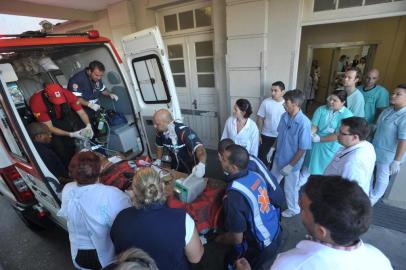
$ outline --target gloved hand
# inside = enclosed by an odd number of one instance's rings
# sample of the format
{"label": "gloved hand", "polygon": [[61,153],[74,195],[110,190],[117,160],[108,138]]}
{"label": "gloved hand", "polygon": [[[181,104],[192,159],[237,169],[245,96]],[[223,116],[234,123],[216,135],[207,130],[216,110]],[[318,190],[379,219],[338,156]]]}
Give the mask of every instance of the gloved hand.
{"label": "gloved hand", "polygon": [[99,104],[89,102],[87,106],[88,107],[93,110],[96,111],[98,111],[100,109],[100,105],[97,105]]}
{"label": "gloved hand", "polygon": [[90,122],[89,124],[87,124],[85,128],[80,130],[81,135],[87,139],[89,139],[93,138],[94,134],[93,130],[92,129]]}
{"label": "gloved hand", "polygon": [[81,131],[83,130],[78,130],[80,131],[71,132],[69,133],[69,137],[73,138],[82,139],[80,140],[85,140],[86,138],[81,135]]}
{"label": "gloved hand", "polygon": [[312,137],[312,142],[316,143],[320,142],[320,136],[315,133],[311,135]]}
{"label": "gloved hand", "polygon": [[161,159],[156,159],[156,160],[152,162],[152,166],[153,165],[160,167],[161,165]]}
{"label": "gloved hand", "polygon": [[273,148],[272,146],[267,154],[266,158],[268,163],[270,163],[274,152],[275,150],[274,146]]}
{"label": "gloved hand", "polygon": [[400,161],[398,161],[394,160],[390,165],[390,175],[392,175],[397,174],[400,170]]}
{"label": "gloved hand", "polygon": [[285,166],[285,168],[284,166],[280,172],[283,176],[286,176],[290,174],[293,168],[293,166],[289,164]]}
{"label": "gloved hand", "polygon": [[118,101],[118,96],[116,94],[110,93],[109,95],[112,100],[117,101]]}
{"label": "gloved hand", "polygon": [[197,177],[202,178],[205,174],[205,164],[201,162],[199,162],[192,170],[192,174],[193,174]]}

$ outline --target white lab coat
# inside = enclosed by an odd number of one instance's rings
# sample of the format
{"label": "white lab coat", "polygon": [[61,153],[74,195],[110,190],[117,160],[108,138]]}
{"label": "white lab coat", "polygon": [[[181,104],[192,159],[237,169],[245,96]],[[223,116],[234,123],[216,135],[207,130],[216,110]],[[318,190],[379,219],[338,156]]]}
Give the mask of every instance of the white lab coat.
{"label": "white lab coat", "polygon": [[257,157],[258,153],[259,141],[259,132],[258,128],[256,124],[252,119],[248,118],[247,122],[243,128],[237,134],[237,120],[233,115],[227,119],[223,132],[221,139],[229,138],[233,140],[235,144],[240,145],[247,149],[250,155]]}
{"label": "white lab coat", "polygon": [[128,195],[115,187],[105,185],[97,183],[83,186],[78,186],[77,182],[67,183],[62,192],[62,204],[58,215],[67,219],[67,223],[71,248],[72,261],[77,268],[82,269],[74,262],[77,255],[78,249],[96,249],[100,263],[104,267],[113,262],[115,258],[115,253],[113,244],[110,237],[110,231],[112,224],[118,213],[122,210],[131,206],[131,201]]}
{"label": "white lab coat", "polygon": [[343,148],[338,151],[324,172],[324,175],[339,175],[350,180],[357,182],[367,195],[369,195],[370,187],[376,159],[375,151],[373,145],[367,141],[363,141],[348,148]]}

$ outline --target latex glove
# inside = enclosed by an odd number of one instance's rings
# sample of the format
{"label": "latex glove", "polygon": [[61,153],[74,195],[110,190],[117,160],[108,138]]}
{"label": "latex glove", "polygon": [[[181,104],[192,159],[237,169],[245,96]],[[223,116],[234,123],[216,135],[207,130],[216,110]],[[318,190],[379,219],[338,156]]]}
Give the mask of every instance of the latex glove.
{"label": "latex glove", "polygon": [[316,143],[320,142],[320,136],[315,133],[316,134],[312,134],[312,142]]}
{"label": "latex glove", "polygon": [[153,163],[152,161],[152,165],[154,165],[160,167],[161,165],[161,159],[156,159]]}
{"label": "latex glove", "polygon": [[390,174],[392,175],[397,174],[400,170],[400,161],[398,161],[394,160],[390,165]]}
{"label": "latex glove", "polygon": [[89,124],[87,124],[85,128],[81,130],[80,131],[81,135],[86,138],[89,139],[93,138],[94,134],[93,130],[92,129],[90,122]]}
{"label": "latex glove", "polygon": [[205,164],[201,162],[199,162],[192,170],[192,174],[193,174],[197,177],[202,178],[205,174]]}
{"label": "latex glove", "polygon": [[118,101],[119,98],[118,97],[116,94],[110,93],[109,95],[112,100],[117,101]]}
{"label": "latex glove", "polygon": [[69,137],[73,138],[82,139],[80,140],[85,140],[86,138],[81,135],[81,130],[74,132],[70,132],[69,135]]}
{"label": "latex glove", "polygon": [[100,105],[97,105],[99,104],[89,102],[87,106],[88,107],[93,110],[96,111],[98,111],[100,109]]}
{"label": "latex glove", "polygon": [[285,168],[284,166],[280,172],[283,176],[286,176],[290,174],[293,168],[293,166],[289,164],[285,166]]}
{"label": "latex glove", "polygon": [[270,163],[274,152],[275,150],[274,146],[273,148],[272,146],[267,154],[266,158],[268,163]]}

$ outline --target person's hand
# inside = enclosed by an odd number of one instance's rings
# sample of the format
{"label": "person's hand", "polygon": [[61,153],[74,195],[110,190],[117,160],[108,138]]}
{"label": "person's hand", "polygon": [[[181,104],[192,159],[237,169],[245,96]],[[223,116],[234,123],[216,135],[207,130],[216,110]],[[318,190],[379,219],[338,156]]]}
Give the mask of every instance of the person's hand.
{"label": "person's hand", "polygon": [[118,97],[116,94],[110,93],[109,96],[112,100],[117,101],[118,101],[119,98]]}
{"label": "person's hand", "polygon": [[83,130],[78,130],[80,131],[72,132],[69,133],[69,137],[73,138],[82,139],[80,140],[85,140],[86,138],[81,135],[81,131]]}
{"label": "person's hand", "polygon": [[390,175],[392,175],[397,174],[400,170],[400,161],[398,161],[394,160],[390,165]]}
{"label": "person's hand", "polygon": [[283,176],[286,176],[290,174],[293,169],[293,166],[289,164],[285,166],[285,168],[284,166],[280,172]]}
{"label": "person's hand", "polygon": [[152,165],[154,165],[158,167],[162,166],[161,165],[161,159],[156,159],[153,163],[152,161]]}
{"label": "person's hand", "polygon": [[91,109],[95,111],[98,111],[100,109],[100,105],[97,105],[99,104],[89,102],[87,106]]}
{"label": "person's hand", "polygon": [[270,163],[274,152],[275,152],[275,148],[273,147],[272,146],[267,154],[266,158],[268,163]]}
{"label": "person's hand", "polygon": [[94,134],[93,130],[90,123],[88,124],[87,124],[85,128],[81,130],[80,131],[81,135],[86,138],[89,139],[93,138]]}
{"label": "person's hand", "polygon": [[316,143],[320,142],[320,136],[315,133],[311,135],[312,137],[312,142]]}
{"label": "person's hand", "polygon": [[243,257],[243,258],[238,259],[235,263],[235,268],[238,270],[251,270],[250,264],[249,263],[246,258]]}
{"label": "person's hand", "polygon": [[204,176],[205,172],[205,164],[201,162],[199,162],[192,170],[192,174],[193,174],[197,177],[202,178]]}

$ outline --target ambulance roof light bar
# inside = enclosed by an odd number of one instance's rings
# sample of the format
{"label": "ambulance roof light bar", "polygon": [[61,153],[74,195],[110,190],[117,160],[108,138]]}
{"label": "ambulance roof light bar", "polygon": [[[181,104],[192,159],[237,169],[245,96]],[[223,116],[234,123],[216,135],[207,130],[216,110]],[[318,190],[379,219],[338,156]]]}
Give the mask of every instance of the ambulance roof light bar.
{"label": "ambulance roof light bar", "polygon": [[95,39],[100,37],[99,32],[96,30],[89,30],[88,32],[82,33],[46,33],[38,31],[30,31],[24,32],[20,34],[10,34],[0,35],[0,38],[29,38],[50,37],[56,37],[77,36],[86,36],[92,39]]}

